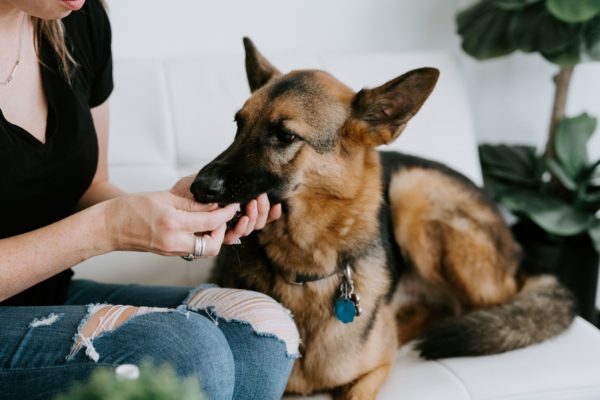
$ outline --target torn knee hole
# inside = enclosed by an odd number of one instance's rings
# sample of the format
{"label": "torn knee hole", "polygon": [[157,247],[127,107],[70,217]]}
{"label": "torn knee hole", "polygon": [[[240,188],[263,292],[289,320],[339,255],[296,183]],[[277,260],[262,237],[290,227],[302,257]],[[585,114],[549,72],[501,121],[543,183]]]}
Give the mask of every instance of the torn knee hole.
{"label": "torn knee hole", "polygon": [[72,359],[81,348],[85,348],[86,355],[97,363],[99,356],[93,345],[93,341],[106,333],[114,331],[132,318],[154,312],[167,312],[172,310],[164,308],[150,307],[139,307],[123,305],[91,305],[88,309],[87,315],[82,321],[74,338],[75,342],[66,360]]}
{"label": "torn knee hole", "polygon": [[267,295],[257,292],[247,290],[219,288],[203,288],[192,292],[186,301],[187,307],[192,310],[204,310],[214,322],[218,324],[218,317],[228,321],[240,321],[250,324],[257,334],[274,336],[285,343],[288,355],[293,356],[297,354],[300,341],[299,333],[289,310]]}

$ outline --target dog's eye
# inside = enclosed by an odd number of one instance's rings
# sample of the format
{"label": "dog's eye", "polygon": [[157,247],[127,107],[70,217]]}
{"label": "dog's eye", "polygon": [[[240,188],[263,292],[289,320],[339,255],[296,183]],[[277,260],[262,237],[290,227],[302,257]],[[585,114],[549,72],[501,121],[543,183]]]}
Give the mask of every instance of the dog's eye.
{"label": "dog's eye", "polygon": [[294,134],[288,131],[280,129],[278,129],[275,133],[274,137],[275,137],[276,141],[281,144],[290,144],[294,142],[298,137]]}

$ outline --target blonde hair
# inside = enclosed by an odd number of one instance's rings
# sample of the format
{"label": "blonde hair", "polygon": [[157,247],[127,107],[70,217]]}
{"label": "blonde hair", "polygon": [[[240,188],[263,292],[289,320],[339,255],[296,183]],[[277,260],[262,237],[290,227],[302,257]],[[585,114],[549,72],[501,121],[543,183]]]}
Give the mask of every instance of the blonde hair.
{"label": "blonde hair", "polygon": [[[73,71],[77,66],[77,62],[73,57],[70,52],[65,39],[65,29],[62,20],[45,20],[35,17],[31,17],[34,29],[34,37],[36,49],[39,58],[42,39],[46,39],[58,57],[60,70],[69,83],[70,82]],[[107,9],[107,4],[105,0],[99,0],[100,4]]]}
{"label": "blonde hair", "polygon": [[43,20],[36,17],[32,17],[36,50],[39,58],[42,39],[45,38],[48,42],[58,57],[60,70],[69,83],[73,71],[77,64],[77,63],[71,54],[67,46],[65,38],[65,30],[63,22],[60,20]]}

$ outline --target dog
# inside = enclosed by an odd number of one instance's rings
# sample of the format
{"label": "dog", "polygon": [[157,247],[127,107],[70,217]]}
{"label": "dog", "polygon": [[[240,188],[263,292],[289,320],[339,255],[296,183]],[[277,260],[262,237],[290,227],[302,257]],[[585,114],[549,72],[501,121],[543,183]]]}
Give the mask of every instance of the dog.
{"label": "dog", "polygon": [[436,85],[439,73],[435,68],[414,69],[378,87],[355,92],[323,70],[297,70],[283,75],[258,51],[250,39],[244,38],[247,77],[252,94],[235,116],[237,132],[231,145],[197,174],[190,189],[197,201],[205,203],[245,203],[265,191],[273,202],[282,202],[283,217],[246,238],[241,245],[222,249],[212,272],[213,281],[222,286],[255,290],[271,296],[292,311],[302,339],[301,357],[296,361],[285,392],[303,394],[327,391],[342,399],[374,399],[394,363],[397,347],[416,339],[416,349],[424,359],[493,354],[527,346],[559,334],[569,326],[575,314],[573,297],[551,276],[527,276],[520,267],[520,250],[497,208],[484,192],[466,177],[439,163],[395,152],[379,152],[375,147],[393,142],[424,103]]}

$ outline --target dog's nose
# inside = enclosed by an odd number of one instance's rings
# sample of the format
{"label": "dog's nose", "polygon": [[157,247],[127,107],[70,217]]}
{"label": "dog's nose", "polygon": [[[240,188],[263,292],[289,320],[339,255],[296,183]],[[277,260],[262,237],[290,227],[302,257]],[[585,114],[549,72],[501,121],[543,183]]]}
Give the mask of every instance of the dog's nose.
{"label": "dog's nose", "polygon": [[220,197],[224,194],[225,189],[224,180],[219,177],[211,175],[198,175],[195,179],[190,188],[196,200],[205,203],[218,201]]}

